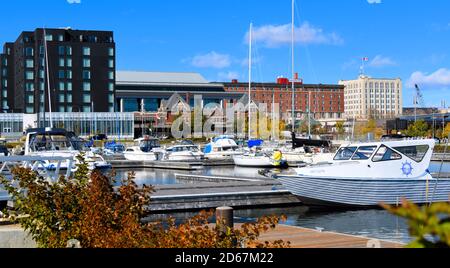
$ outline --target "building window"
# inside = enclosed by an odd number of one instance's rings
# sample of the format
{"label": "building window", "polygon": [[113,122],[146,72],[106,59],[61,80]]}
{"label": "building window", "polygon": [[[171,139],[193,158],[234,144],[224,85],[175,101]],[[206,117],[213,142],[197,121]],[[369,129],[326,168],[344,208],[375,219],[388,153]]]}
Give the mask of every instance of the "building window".
{"label": "building window", "polygon": [[34,96],[32,95],[27,95],[27,103],[32,104],[34,103]]}
{"label": "building window", "polygon": [[40,63],[40,67],[45,67],[45,59],[43,58],[41,58],[39,59]]}
{"label": "building window", "polygon": [[70,56],[72,55],[72,47],[71,46],[67,46],[66,49],[67,55]]}
{"label": "building window", "polygon": [[53,35],[49,34],[46,34],[45,40],[48,41],[53,41]]}
{"label": "building window", "polygon": [[109,74],[109,78],[110,80],[114,80],[114,72],[110,71]]}
{"label": "building window", "polygon": [[58,87],[59,91],[64,91],[65,89],[65,83],[63,82],[59,82],[59,89]]}
{"label": "building window", "polygon": [[113,94],[109,94],[108,97],[108,102],[111,104],[115,103],[114,102],[114,95]]}
{"label": "building window", "polygon": [[67,67],[72,67],[72,58],[71,60],[70,58],[66,60],[66,63]]}
{"label": "building window", "polygon": [[45,83],[43,82],[42,81],[39,85],[39,89],[42,91],[44,91],[45,87]]}
{"label": "building window", "polygon": [[63,42],[64,40],[64,36],[62,35],[58,35],[58,40],[59,42]]}
{"label": "building window", "polygon": [[72,111],[73,113],[73,107],[69,106],[68,108],[67,106],[67,112],[71,113]]}
{"label": "building window", "polygon": [[64,79],[65,77],[65,71],[63,70],[59,70],[58,74],[58,78],[60,79]]}
{"label": "building window", "polygon": [[25,74],[25,79],[28,80],[33,80],[34,78],[34,72],[32,71],[26,71]]}
{"label": "building window", "polygon": [[59,67],[65,67],[65,59],[64,58],[60,58],[59,61]]}
{"label": "building window", "polygon": [[87,82],[84,82],[83,85],[83,90],[86,91],[91,91],[91,83]]}
{"label": "building window", "polygon": [[27,67],[25,68],[33,68],[34,66],[34,60],[32,59],[27,59],[26,62],[25,66]]}
{"label": "building window", "polygon": [[91,107],[89,106],[83,106],[83,111],[84,113],[88,113],[91,112]]}
{"label": "building window", "polygon": [[33,92],[35,88],[34,87],[34,83],[26,83],[26,91],[31,92]]}
{"label": "building window", "polygon": [[63,46],[59,46],[58,48],[58,52],[60,56],[66,55],[65,54],[65,47]]}
{"label": "building window", "polygon": [[83,59],[83,67],[88,68],[92,67],[91,66],[91,62],[90,59]]}
{"label": "building window", "polygon": [[26,48],[25,49],[25,55],[28,56],[34,56],[34,49],[32,47],[28,47]]}
{"label": "building window", "polygon": [[26,112],[27,114],[31,114],[34,113],[34,108],[31,106],[27,106],[26,108]]}
{"label": "building window", "polygon": [[8,80],[7,79],[3,79],[2,82],[2,86],[5,88],[9,87],[8,86]]}
{"label": "building window", "polygon": [[109,83],[108,86],[109,91],[112,92],[114,91],[114,83]]}
{"label": "building window", "polygon": [[63,94],[59,94],[59,101],[60,103],[64,103],[65,101],[65,95]]}
{"label": "building window", "polygon": [[83,79],[91,79],[91,72],[89,71],[83,71]]}
{"label": "building window", "polygon": [[60,113],[64,113],[65,111],[65,107],[63,106],[59,106],[59,111]]}
{"label": "building window", "polygon": [[68,94],[67,97],[67,103],[72,103],[72,94]]}
{"label": "building window", "polygon": [[72,72],[73,71],[69,70],[67,72],[67,79],[72,79],[73,77],[72,76]]}
{"label": "building window", "polygon": [[114,56],[114,51],[115,53],[114,48],[109,48],[108,51],[108,55],[110,56]]}
{"label": "building window", "polygon": [[86,56],[90,56],[91,54],[91,49],[88,47],[83,47],[83,55]]}
{"label": "building window", "polygon": [[72,91],[72,82],[68,82],[67,85],[67,91]]}
{"label": "building window", "polygon": [[114,60],[110,59],[108,65],[109,68],[114,68]]}
{"label": "building window", "polygon": [[83,103],[91,103],[91,95],[89,94],[83,94]]}
{"label": "building window", "polygon": [[2,98],[5,98],[5,100],[8,96],[8,92],[5,90],[3,90],[2,93]]}
{"label": "building window", "polygon": [[45,78],[45,74],[44,70],[40,69],[42,70],[39,70],[39,77],[40,79],[44,79]]}

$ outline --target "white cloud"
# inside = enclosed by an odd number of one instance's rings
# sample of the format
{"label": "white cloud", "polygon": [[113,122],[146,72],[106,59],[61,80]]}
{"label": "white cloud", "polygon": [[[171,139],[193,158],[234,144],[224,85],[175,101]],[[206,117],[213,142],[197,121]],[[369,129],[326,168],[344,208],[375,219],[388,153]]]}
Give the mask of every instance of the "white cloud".
{"label": "white cloud", "polygon": [[442,68],[430,74],[419,71],[414,72],[409,79],[407,84],[411,89],[416,84],[430,86],[450,86],[450,69],[444,68]]}
{"label": "white cloud", "polygon": [[[266,25],[254,28],[252,36],[253,41],[263,43],[267,47],[277,47],[281,45],[290,44],[292,39],[291,34],[291,24],[285,24],[283,25]],[[320,28],[310,25],[307,21],[299,27],[295,27],[295,42],[303,44],[330,44],[337,45],[343,43],[343,39],[336,33],[326,33]],[[247,32],[245,38],[245,42],[248,43],[249,37],[249,32]]]}
{"label": "white cloud", "polygon": [[219,81],[230,81],[234,79],[238,79],[240,78],[240,74],[237,72],[233,71],[230,71],[226,72],[222,72],[218,73],[218,77]]}
{"label": "white cloud", "polygon": [[366,1],[370,4],[381,4],[382,2],[382,0],[368,0]]}
{"label": "white cloud", "polygon": [[72,4],[81,4],[81,0],[67,0],[67,3]]}
{"label": "white cloud", "polygon": [[230,55],[225,54],[221,54],[214,51],[213,51],[206,54],[200,55],[195,56],[191,61],[191,65],[195,67],[204,68],[213,68],[220,69],[228,67],[231,65],[231,59]]}
{"label": "white cloud", "polygon": [[385,57],[381,55],[377,55],[368,65],[371,67],[375,67],[380,68],[378,67],[394,66],[398,64],[395,61],[388,57]]}

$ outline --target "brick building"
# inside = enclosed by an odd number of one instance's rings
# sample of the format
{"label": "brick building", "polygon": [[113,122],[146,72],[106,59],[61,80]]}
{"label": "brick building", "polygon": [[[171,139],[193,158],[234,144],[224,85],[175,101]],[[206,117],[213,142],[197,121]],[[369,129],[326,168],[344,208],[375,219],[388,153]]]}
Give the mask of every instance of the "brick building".
{"label": "brick building", "polygon": [[[344,110],[344,86],[340,85],[310,84],[304,84],[300,82],[295,84],[295,113],[297,118],[301,118],[305,117],[309,109],[313,118],[323,122],[330,121],[335,121],[343,118]],[[272,112],[272,103],[274,102],[279,104],[281,114],[284,121],[290,122],[292,115],[292,83],[286,78],[278,78],[276,83],[252,83],[252,88],[251,92],[253,100],[258,103],[266,103],[268,111]],[[248,83],[242,83],[235,80],[231,82],[223,84],[226,92],[233,92],[248,93]]]}

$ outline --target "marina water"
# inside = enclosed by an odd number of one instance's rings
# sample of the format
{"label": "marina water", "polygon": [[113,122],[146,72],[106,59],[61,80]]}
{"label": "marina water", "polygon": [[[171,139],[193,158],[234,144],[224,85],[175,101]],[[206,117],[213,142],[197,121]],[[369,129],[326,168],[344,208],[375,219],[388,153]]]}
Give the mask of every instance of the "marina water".
{"label": "marina water", "polygon": [[[359,210],[312,210],[303,206],[298,207],[280,208],[268,208],[241,210],[235,212],[236,221],[241,222],[245,222],[252,221],[261,216],[276,215],[287,215],[287,225],[288,225],[327,231],[387,240],[406,243],[412,240],[408,233],[408,227],[406,221],[381,209]],[[136,183],[139,185],[169,185],[187,183],[182,181],[177,180],[175,174],[192,174],[212,176],[220,176],[254,178],[260,177],[257,169],[233,167],[209,167],[202,170],[189,172],[185,171],[159,170],[148,169],[142,170],[135,170],[136,176]],[[174,213],[166,215],[154,215],[149,219],[161,219],[171,216],[180,221],[196,214],[194,213]],[[432,162],[430,166],[430,172],[438,172],[441,166],[441,162]],[[117,170],[117,179],[124,178],[129,171]],[[444,163],[442,170],[443,173],[450,173],[450,163]]]}

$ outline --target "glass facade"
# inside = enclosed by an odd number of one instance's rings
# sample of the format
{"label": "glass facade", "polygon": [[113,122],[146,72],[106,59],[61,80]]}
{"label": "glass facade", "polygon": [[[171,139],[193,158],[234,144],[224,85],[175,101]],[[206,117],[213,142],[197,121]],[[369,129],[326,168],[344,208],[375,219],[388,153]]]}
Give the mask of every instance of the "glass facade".
{"label": "glass facade", "polygon": [[[82,137],[87,137],[99,133],[106,134],[111,139],[117,138],[126,139],[134,139],[134,122],[135,118],[133,113],[85,113],[73,112],[71,113],[53,113],[52,117],[55,127],[64,128],[69,131],[73,131],[78,135]],[[39,113],[39,122],[43,123],[43,113]],[[22,132],[22,126],[19,121],[17,123],[20,129],[18,132]],[[47,112],[47,124],[49,124],[48,119],[49,114]],[[0,127],[1,127],[3,122],[0,122]]]}

